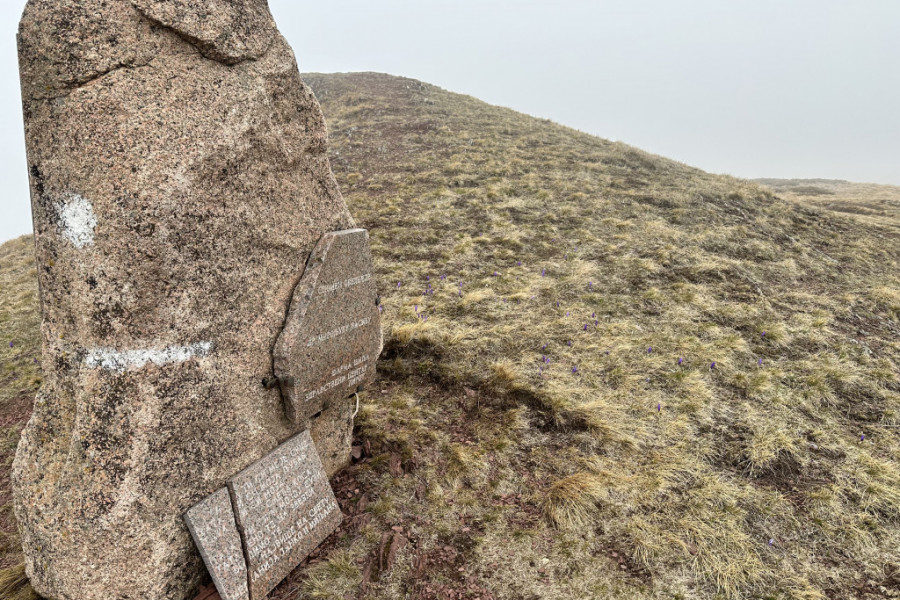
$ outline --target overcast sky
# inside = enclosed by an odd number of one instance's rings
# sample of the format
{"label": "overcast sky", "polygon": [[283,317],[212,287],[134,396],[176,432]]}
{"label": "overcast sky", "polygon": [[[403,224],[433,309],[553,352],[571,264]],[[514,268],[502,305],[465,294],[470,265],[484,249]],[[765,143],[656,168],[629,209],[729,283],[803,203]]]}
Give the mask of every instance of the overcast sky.
{"label": "overcast sky", "polygon": [[[652,151],[710,171],[746,177],[817,177],[900,184],[900,0],[470,0],[269,0],[272,11],[295,50],[302,72],[377,71],[411,77]],[[0,161],[3,190],[0,241],[31,231],[15,44],[16,27],[24,1],[0,0],[0,126],[3,134]]]}

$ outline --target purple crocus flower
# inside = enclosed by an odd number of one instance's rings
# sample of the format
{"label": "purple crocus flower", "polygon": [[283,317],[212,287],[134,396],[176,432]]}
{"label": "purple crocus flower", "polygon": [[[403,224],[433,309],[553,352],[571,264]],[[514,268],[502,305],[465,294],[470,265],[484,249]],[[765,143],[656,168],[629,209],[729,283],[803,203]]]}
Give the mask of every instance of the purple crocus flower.
{"label": "purple crocus flower", "polygon": [[771,538],[768,542],[769,547],[770,546],[772,546],[776,543],[775,542],[774,538]]}
{"label": "purple crocus flower", "polygon": [[379,312],[382,313],[383,313],[383,306],[379,306],[378,309],[379,307]]}
{"label": "purple crocus flower", "polygon": [[546,343],[542,346],[542,350],[545,350],[546,349],[548,344]]}
{"label": "purple crocus flower", "polygon": [[568,341],[568,346],[571,347],[573,346],[573,342],[571,341],[572,340]]}
{"label": "purple crocus flower", "polygon": [[545,269],[542,268],[541,275],[543,278],[545,275]]}
{"label": "purple crocus flower", "polygon": [[417,314],[418,312],[418,305],[416,305],[418,304],[414,305],[414,309]]}
{"label": "purple crocus flower", "polygon": [[9,342],[9,347],[12,348],[14,347],[14,342]]}
{"label": "purple crocus flower", "polygon": [[573,374],[577,374],[578,370],[577,366],[573,366],[572,368],[572,372]]}
{"label": "purple crocus flower", "polygon": [[397,286],[398,290],[401,286],[401,282],[398,281]]}
{"label": "purple crocus flower", "polygon": [[758,366],[762,367],[763,365],[763,360],[764,359],[760,358],[758,360]]}
{"label": "purple crocus flower", "polygon": [[441,277],[441,281],[446,280],[446,274],[442,274]]}
{"label": "purple crocus flower", "polygon": [[588,282],[588,287],[591,288],[593,287],[593,283],[592,282]]}
{"label": "purple crocus flower", "polygon": [[710,366],[711,371],[712,370],[715,370],[717,365],[716,362],[712,362]]}
{"label": "purple crocus flower", "polygon": [[588,326],[589,325],[585,324],[583,330],[586,331],[588,330]]}
{"label": "purple crocus flower", "polygon": [[495,271],[494,274],[495,277],[499,276],[499,275],[497,271]]}
{"label": "purple crocus flower", "polygon": [[657,405],[657,409],[658,413],[661,412],[661,403],[658,403]]}
{"label": "purple crocus flower", "polygon": [[651,354],[653,352],[653,348],[651,347],[649,347],[647,351],[648,354]]}
{"label": "purple crocus flower", "polygon": [[570,315],[570,311],[568,311],[567,310],[566,317],[569,317]]}
{"label": "purple crocus flower", "polygon": [[521,267],[522,265],[522,261],[518,261],[517,264],[517,266]]}
{"label": "purple crocus flower", "polygon": [[761,334],[761,337],[764,338],[766,337],[766,333],[764,330]]}
{"label": "purple crocus flower", "polygon": [[606,355],[608,356],[610,353],[609,351],[606,351],[605,354]]}
{"label": "purple crocus flower", "polygon": [[596,314],[594,311],[591,316],[591,318],[596,318]]}
{"label": "purple crocus flower", "polygon": [[426,281],[430,281],[430,276],[426,276]]}
{"label": "purple crocus flower", "polygon": [[556,303],[556,307],[559,307],[560,306],[560,302],[558,300]]}
{"label": "purple crocus flower", "polygon": [[866,439],[864,434],[860,436],[860,441],[862,442],[866,440],[864,439]]}
{"label": "purple crocus flower", "polygon": [[681,357],[679,357],[677,363],[680,367],[683,363],[683,358]]}
{"label": "purple crocus flower", "polygon": [[598,320],[596,320],[595,319],[594,324],[595,327],[598,326]]}

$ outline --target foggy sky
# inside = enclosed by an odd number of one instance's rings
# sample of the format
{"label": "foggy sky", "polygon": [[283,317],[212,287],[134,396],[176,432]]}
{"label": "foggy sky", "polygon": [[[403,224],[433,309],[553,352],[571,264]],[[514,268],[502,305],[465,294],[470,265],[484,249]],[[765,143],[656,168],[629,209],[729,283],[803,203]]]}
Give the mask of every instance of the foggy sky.
{"label": "foggy sky", "polygon": [[[900,184],[900,0],[559,0],[539,2],[524,0],[318,0],[270,0],[271,9],[296,53],[302,72],[376,71],[411,77],[645,149],[711,171],[745,177],[817,177]],[[3,182],[0,241],[31,231],[31,223],[15,43],[16,28],[24,1],[2,0],[0,28],[0,176]]]}

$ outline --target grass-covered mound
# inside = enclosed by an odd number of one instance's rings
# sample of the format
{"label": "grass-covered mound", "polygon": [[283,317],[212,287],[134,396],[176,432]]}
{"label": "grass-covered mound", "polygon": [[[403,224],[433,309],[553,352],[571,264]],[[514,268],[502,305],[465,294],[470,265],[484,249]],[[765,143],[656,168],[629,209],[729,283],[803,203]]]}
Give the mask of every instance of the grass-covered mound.
{"label": "grass-covered mound", "polygon": [[[373,74],[305,75],[321,102],[330,127],[333,167],[358,224],[370,229],[383,301],[386,341],[379,381],[363,400],[355,464],[333,481],[348,519],[323,550],[272,595],[276,598],[566,599],[571,598],[880,598],[900,595],[900,380],[900,231],[891,213],[864,221],[805,203],[780,199],[771,189],[696,169],[408,79]],[[32,352],[39,338],[30,304],[29,338],[21,343]]]}
{"label": "grass-covered mound", "polygon": [[900,226],[900,186],[854,183],[841,180],[810,179],[761,179],[756,182],[770,187],[779,194],[787,198],[797,200],[803,203],[853,215],[863,222],[884,226],[893,224],[895,228]]}
{"label": "grass-covered mound", "polygon": [[36,597],[26,583],[21,555],[21,542],[17,533],[12,508],[9,478],[11,465],[20,433],[30,415],[34,396],[40,384],[40,366],[38,362],[40,354],[40,323],[37,276],[34,264],[34,244],[30,235],[0,245],[0,600],[32,600]]}

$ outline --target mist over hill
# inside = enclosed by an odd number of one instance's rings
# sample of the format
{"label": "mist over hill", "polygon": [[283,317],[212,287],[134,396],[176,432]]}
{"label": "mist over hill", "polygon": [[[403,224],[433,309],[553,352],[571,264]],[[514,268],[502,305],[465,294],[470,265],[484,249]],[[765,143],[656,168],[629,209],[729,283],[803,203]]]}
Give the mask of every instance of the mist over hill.
{"label": "mist over hill", "polygon": [[[359,414],[354,465],[332,481],[347,518],[344,528],[272,594],[274,598],[546,598],[890,598],[900,591],[900,379],[900,237],[895,203],[887,197],[855,211],[833,204],[844,182],[757,183],[705,173],[683,164],[406,78],[362,73],[304,76],[323,106],[330,132],[330,153],[335,174],[357,224],[369,229],[384,309],[385,351],[379,363],[379,381],[366,394]],[[22,423],[21,398],[32,398],[39,375],[32,361],[39,345],[30,243],[23,239],[3,245],[2,280],[0,316],[18,339],[0,348],[4,368],[0,412],[7,463]],[[16,542],[9,522],[1,522],[7,537],[6,564],[14,565]]]}
{"label": "mist over hill", "polygon": [[841,180],[815,179],[757,179],[756,182],[769,187],[784,197],[806,204],[853,215],[866,222],[879,226],[900,226],[900,186],[849,182]]}

